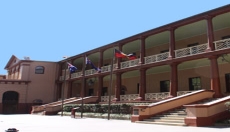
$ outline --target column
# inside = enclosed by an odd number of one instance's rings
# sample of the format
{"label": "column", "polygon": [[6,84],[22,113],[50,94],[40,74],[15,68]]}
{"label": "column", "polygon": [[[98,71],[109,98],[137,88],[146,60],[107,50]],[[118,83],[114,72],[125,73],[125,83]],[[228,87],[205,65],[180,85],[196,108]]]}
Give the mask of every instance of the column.
{"label": "column", "polygon": [[139,95],[138,99],[135,99],[140,101],[141,99],[142,101],[145,100],[146,86],[146,69],[140,69],[140,80],[139,91]]}
{"label": "column", "polygon": [[119,101],[120,101],[120,97],[121,83],[121,73],[116,73],[116,79],[115,92],[115,97],[116,99],[114,100]]}
{"label": "column", "polygon": [[206,16],[207,26],[207,34],[208,44],[207,51],[211,51],[215,49],[214,46],[213,41],[214,41],[213,26],[212,21],[212,17],[210,16]]}
{"label": "column", "polygon": [[103,78],[104,77],[100,76],[98,78],[98,89],[97,94],[99,103],[101,100],[101,94],[103,86]]}
{"label": "column", "polygon": [[72,96],[72,82],[70,81],[68,81],[68,85],[67,88],[68,86],[67,98],[71,98]]}
{"label": "column", "polygon": [[142,36],[140,38],[141,43],[140,41],[140,62],[138,63],[143,64],[145,63],[145,58],[144,60],[145,54],[145,41],[146,37]]}
{"label": "column", "polygon": [[83,99],[86,95],[86,87],[85,89],[86,83],[86,79],[83,77],[81,80],[82,83],[81,88],[81,97],[83,97]]}
{"label": "column", "polygon": [[173,63],[170,65],[171,69],[170,82],[170,95],[168,96],[172,97],[176,97],[177,96],[178,86],[178,72],[177,68],[178,64],[177,63]]}
{"label": "column", "polygon": [[170,34],[169,43],[169,57],[168,58],[170,59],[175,58],[175,52],[174,54],[175,46],[175,35],[174,31],[175,33],[175,28],[170,28],[169,30]]}
{"label": "column", "polygon": [[223,95],[221,93],[220,80],[219,75],[219,71],[217,59],[217,56],[213,56],[209,58],[210,60],[210,66],[211,72],[210,70],[211,74],[211,91],[212,89],[215,93],[214,97],[222,97]]}
{"label": "column", "polygon": [[100,54],[99,52],[100,55],[99,56],[100,60],[99,58],[99,63],[98,67],[100,68],[103,67],[103,52],[105,52],[100,50]]}

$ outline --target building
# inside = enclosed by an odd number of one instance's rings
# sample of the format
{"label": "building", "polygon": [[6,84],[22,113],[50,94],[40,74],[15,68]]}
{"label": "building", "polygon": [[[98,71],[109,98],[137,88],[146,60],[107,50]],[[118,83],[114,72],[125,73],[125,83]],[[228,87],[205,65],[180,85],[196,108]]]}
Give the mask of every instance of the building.
{"label": "building", "polygon": [[[23,102],[21,107],[25,104],[32,105],[33,100],[40,99],[45,103],[59,100],[64,98],[81,97],[96,97],[98,102],[108,102],[110,97],[114,102],[157,101],[177,97],[189,93],[195,93],[200,90],[212,91],[214,98],[221,98],[230,94],[230,73],[229,69],[230,65],[230,5],[226,5],[212,10],[152,29],[98,48],[90,50],[84,53],[69,57],[56,63],[46,62],[39,62],[27,60],[20,60],[17,65],[13,66],[13,62],[18,61],[14,55],[5,68],[10,71],[6,78],[1,80],[1,89],[2,97],[6,93],[8,85],[15,85],[23,90],[24,97],[20,96],[19,101]],[[114,58],[114,49],[121,51],[127,55],[132,54],[136,55],[135,59],[123,58]],[[148,108],[136,108],[140,115],[142,109],[149,111],[150,115],[146,113],[142,116],[133,117],[132,121],[141,120],[152,115],[150,105]],[[51,73],[45,72],[44,78],[39,78],[36,72],[36,68],[43,69]],[[67,63],[71,64],[79,69],[70,74]],[[193,102],[205,99],[204,92]],[[18,95],[22,95],[20,91],[11,88],[10,91],[17,91]],[[36,85],[44,82],[48,82],[42,87]],[[187,122],[192,122],[194,119],[187,118]],[[88,58],[92,64],[86,64]],[[12,77],[18,77],[17,80],[11,80]],[[2,100],[2,108],[4,108],[4,100]],[[198,122],[191,125],[199,126]],[[187,96],[185,100],[191,100]],[[98,73],[97,67],[101,69]],[[27,67],[25,73],[23,69]],[[30,71],[35,69],[35,73]],[[2,86],[6,86],[3,91]],[[46,93],[47,96],[42,95]],[[52,67],[50,72],[50,66]],[[26,77],[22,76],[26,74]],[[35,94],[37,97],[33,97]],[[174,108],[172,107],[166,110]]]}
{"label": "building", "polygon": [[19,113],[29,113],[31,110],[31,106],[37,104],[47,103],[55,101],[55,94],[56,86],[55,81],[57,77],[57,71],[58,63],[54,62],[34,61],[27,58],[22,60],[19,59],[15,56],[13,54],[6,66],[5,69],[8,70],[8,75],[4,76],[1,76],[0,81],[0,96],[1,100],[0,105],[0,113],[6,114]]}

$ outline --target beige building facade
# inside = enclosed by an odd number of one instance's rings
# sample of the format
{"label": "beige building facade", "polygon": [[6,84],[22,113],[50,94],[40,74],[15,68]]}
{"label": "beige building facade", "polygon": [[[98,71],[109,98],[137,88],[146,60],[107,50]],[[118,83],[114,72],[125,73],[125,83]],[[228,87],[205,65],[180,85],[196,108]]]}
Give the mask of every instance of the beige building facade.
{"label": "beige building facade", "polygon": [[0,80],[0,99],[1,97],[0,104],[0,113],[29,113],[33,104],[36,104],[47,103],[55,101],[55,91],[56,87],[55,83],[57,71],[58,64],[55,62],[33,61],[28,59],[26,61],[25,59],[21,60],[17,58],[17,57],[13,55],[10,59],[5,68],[8,72],[8,75],[3,76],[3,74]]}

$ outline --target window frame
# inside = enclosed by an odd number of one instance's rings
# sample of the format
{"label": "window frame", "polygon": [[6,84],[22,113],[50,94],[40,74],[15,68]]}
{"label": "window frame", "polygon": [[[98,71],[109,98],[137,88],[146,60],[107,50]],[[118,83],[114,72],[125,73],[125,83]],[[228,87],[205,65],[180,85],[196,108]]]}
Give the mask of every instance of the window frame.
{"label": "window frame", "polygon": [[36,66],[35,69],[35,74],[44,74],[45,70],[45,67],[43,66]]}

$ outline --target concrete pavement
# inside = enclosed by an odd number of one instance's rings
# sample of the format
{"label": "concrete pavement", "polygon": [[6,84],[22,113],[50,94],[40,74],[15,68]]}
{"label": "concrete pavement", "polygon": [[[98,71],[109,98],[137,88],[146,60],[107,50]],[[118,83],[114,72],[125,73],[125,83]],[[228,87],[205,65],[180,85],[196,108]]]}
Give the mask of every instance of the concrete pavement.
{"label": "concrete pavement", "polygon": [[145,124],[131,123],[130,121],[124,120],[109,120],[105,119],[87,118],[76,118],[74,119],[69,116],[47,116],[35,115],[24,114],[20,115],[0,115],[0,132],[4,132],[9,128],[15,128],[21,132],[142,132],[146,131],[163,132],[205,132],[203,131],[212,132],[230,132],[230,127],[218,127],[214,128],[208,127],[189,127],[173,126],[159,125],[149,124]]}

